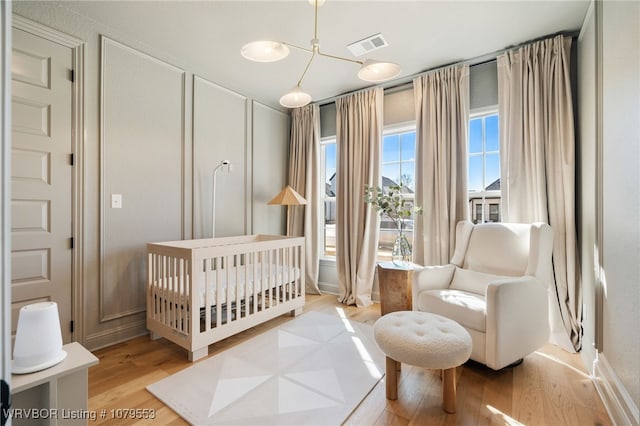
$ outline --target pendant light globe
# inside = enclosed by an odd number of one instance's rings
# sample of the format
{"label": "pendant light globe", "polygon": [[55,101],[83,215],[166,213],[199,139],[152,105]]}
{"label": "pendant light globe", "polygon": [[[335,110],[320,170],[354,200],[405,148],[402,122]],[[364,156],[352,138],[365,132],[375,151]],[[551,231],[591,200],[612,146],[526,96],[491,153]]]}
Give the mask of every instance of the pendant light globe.
{"label": "pendant light globe", "polygon": [[358,76],[361,80],[369,82],[382,82],[396,77],[400,72],[400,66],[395,63],[378,61],[367,59],[362,65],[358,73]]}
{"label": "pendant light globe", "polygon": [[292,90],[287,93],[280,98],[280,104],[285,107],[290,108],[298,108],[306,105],[310,103],[312,99],[310,95],[302,90],[299,86],[295,86]]}
{"label": "pendant light globe", "polygon": [[282,59],[288,56],[289,52],[289,48],[283,43],[279,42],[260,40],[261,41],[256,41],[245,44],[241,49],[241,55],[245,58],[257,62],[274,62]]}

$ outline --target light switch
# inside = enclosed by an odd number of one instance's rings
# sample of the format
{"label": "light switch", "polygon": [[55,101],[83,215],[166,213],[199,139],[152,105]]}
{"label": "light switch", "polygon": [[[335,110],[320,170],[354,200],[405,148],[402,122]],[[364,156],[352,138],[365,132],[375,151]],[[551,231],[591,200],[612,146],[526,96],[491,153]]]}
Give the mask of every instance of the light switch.
{"label": "light switch", "polygon": [[122,195],[120,194],[111,194],[111,208],[122,208]]}

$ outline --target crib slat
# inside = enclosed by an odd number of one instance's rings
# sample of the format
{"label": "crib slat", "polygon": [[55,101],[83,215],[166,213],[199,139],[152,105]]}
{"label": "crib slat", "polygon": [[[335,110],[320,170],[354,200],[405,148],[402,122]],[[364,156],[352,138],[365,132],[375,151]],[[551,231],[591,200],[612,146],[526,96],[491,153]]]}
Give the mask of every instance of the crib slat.
{"label": "crib slat", "polygon": [[211,329],[211,307],[213,300],[212,293],[210,287],[212,282],[213,276],[213,258],[204,258],[203,261],[205,272],[205,280],[204,284],[205,298],[204,307],[205,315],[205,319],[204,330],[206,331]]}
{"label": "crib slat", "polygon": [[222,261],[220,257],[218,257],[215,264],[216,278],[216,320],[215,327],[219,327],[222,323],[222,289],[221,291],[222,283]]}

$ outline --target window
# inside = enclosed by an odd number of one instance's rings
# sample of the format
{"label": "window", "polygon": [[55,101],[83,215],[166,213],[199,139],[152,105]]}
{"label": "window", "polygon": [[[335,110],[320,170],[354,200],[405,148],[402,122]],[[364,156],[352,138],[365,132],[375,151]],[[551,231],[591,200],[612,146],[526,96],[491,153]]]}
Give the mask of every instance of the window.
{"label": "window", "polygon": [[472,114],[469,123],[468,172],[469,207],[473,223],[500,222],[500,159],[499,155],[498,116],[497,111],[493,110],[479,114]]}
{"label": "window", "polygon": [[[385,129],[382,145],[382,162],[381,166],[382,186],[385,191],[390,185],[403,183],[405,189],[403,199],[407,205],[413,206],[415,198],[415,171],[416,139],[415,126]],[[390,260],[394,241],[397,235],[397,230],[391,220],[382,215],[380,223],[378,254],[378,260]],[[405,235],[411,243],[413,239],[413,216],[405,221]]]}
{"label": "window", "polygon": [[324,223],[323,227],[324,243],[324,256],[329,257],[335,257],[336,243],[336,170],[337,148],[335,137],[321,140],[321,170],[323,174],[322,179],[324,190],[322,192],[324,208]]}
{"label": "window", "polygon": [[[414,204],[415,179],[415,126],[405,127],[385,131],[382,143],[382,162],[381,167],[382,185],[385,189],[394,184],[402,183],[406,188],[404,196],[407,203]],[[323,235],[324,257],[335,257],[336,243],[336,167],[337,151],[336,138],[332,137],[321,140],[321,169],[323,174],[322,181],[324,185],[323,197],[324,209]],[[391,260],[391,252],[397,233],[392,221],[382,216],[381,220],[378,256],[378,260]],[[410,242],[413,237],[413,218],[406,220],[406,235]]]}

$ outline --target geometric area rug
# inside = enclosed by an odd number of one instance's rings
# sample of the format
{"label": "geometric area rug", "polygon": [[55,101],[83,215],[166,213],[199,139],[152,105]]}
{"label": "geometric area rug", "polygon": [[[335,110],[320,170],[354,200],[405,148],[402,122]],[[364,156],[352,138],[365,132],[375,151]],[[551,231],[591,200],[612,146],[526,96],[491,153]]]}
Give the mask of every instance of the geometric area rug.
{"label": "geometric area rug", "polygon": [[375,344],[371,325],[351,321],[340,316],[311,311],[279,326],[151,385],[147,389],[192,425],[341,425],[384,375],[385,356]]}

